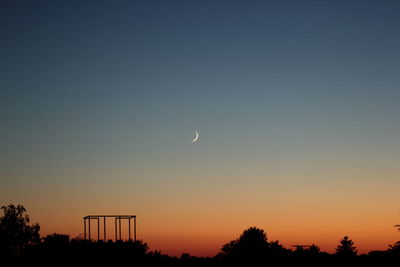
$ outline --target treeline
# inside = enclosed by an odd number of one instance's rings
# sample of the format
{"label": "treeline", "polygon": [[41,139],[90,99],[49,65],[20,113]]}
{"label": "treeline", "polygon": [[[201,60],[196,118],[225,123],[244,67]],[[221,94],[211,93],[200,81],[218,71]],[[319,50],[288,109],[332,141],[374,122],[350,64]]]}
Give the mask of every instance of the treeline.
{"label": "treeline", "polygon": [[21,264],[84,265],[104,264],[136,266],[230,266],[234,265],[251,266],[400,266],[400,241],[390,246],[384,251],[372,251],[367,254],[359,255],[353,241],[347,235],[339,242],[335,253],[331,254],[321,251],[317,245],[313,244],[309,246],[296,246],[290,249],[285,247],[277,241],[269,241],[264,230],[254,227],[246,229],[238,238],[227,243],[222,246],[219,253],[213,257],[197,257],[184,253],[179,258],[163,254],[159,251],[150,251],[146,243],[140,240],[135,242],[94,242],[78,239],[72,239],[67,235],[55,234],[39,237],[40,225],[31,223],[24,207],[20,205],[10,205],[1,207],[3,214],[0,218],[0,258],[4,263]]}

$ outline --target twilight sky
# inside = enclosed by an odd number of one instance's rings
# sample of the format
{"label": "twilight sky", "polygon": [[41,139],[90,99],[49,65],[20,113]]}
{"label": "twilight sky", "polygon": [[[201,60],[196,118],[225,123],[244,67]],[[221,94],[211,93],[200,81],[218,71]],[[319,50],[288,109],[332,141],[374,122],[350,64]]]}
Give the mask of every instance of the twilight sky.
{"label": "twilight sky", "polygon": [[[104,1],[7,1],[0,2],[0,204],[24,204],[33,221],[42,225],[42,235],[57,232],[77,236],[83,232],[82,216],[95,213],[132,213],[138,215],[138,235],[154,249],[176,255],[187,252],[197,255],[214,255],[223,244],[237,237],[246,227],[255,226],[265,229],[271,240],[279,239],[285,245],[317,243],[323,250],[332,251],[340,238],[347,234],[353,239],[362,253],[372,249],[386,249],[388,244],[400,239],[393,225],[399,223],[400,155],[400,16],[400,1]],[[190,143],[196,129],[200,133],[199,143]]]}

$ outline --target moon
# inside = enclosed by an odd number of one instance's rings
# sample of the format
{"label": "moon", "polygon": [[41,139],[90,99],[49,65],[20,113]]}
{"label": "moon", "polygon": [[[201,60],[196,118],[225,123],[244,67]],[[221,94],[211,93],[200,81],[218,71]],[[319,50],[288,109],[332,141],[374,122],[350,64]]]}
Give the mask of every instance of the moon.
{"label": "moon", "polygon": [[199,136],[198,132],[196,130],[195,133],[196,134],[195,138],[190,142],[194,143],[198,140]]}

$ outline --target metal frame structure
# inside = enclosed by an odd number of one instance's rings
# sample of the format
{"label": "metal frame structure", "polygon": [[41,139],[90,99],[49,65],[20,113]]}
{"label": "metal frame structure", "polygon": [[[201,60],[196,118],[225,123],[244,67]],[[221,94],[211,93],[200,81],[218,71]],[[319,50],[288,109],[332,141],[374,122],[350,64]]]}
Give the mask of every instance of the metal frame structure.
{"label": "metal frame structure", "polygon": [[[91,241],[91,220],[97,220],[97,241],[100,241],[100,219],[103,218],[103,239],[105,243],[107,241],[106,236],[106,218],[110,217],[115,219],[115,242],[122,240],[121,235],[121,220],[128,220],[128,241],[132,241],[131,234],[131,219],[133,219],[133,241],[136,242],[136,215],[88,215],[83,217],[84,225],[84,239]],[[86,234],[88,229],[88,235]]]}

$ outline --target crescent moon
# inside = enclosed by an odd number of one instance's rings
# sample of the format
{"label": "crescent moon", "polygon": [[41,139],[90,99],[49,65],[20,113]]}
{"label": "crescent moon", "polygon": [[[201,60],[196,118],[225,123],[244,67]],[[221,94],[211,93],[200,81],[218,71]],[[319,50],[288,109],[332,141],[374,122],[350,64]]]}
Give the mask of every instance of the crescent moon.
{"label": "crescent moon", "polygon": [[197,141],[199,137],[199,135],[197,131],[195,131],[196,136],[195,137],[191,142],[193,143]]}

